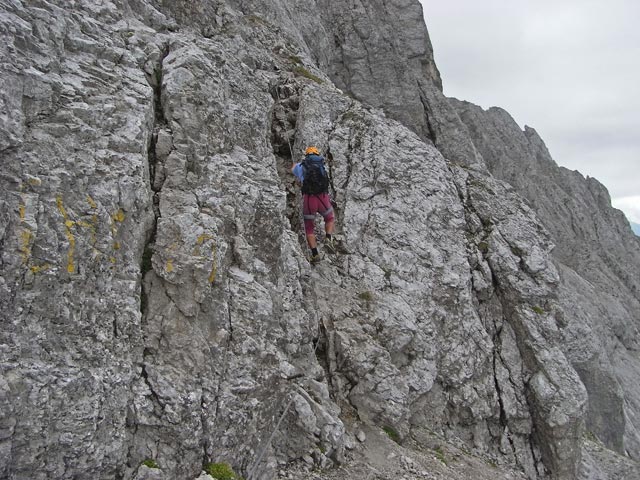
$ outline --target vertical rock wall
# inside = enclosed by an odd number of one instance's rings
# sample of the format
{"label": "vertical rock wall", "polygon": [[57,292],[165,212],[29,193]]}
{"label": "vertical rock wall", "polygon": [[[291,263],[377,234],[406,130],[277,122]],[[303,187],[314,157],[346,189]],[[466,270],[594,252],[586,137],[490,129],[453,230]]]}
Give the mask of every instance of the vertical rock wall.
{"label": "vertical rock wall", "polygon": [[131,389],[142,348],[140,301],[140,259],[152,217],[147,152],[153,120],[153,93],[146,80],[137,51],[126,48],[126,30],[105,36],[103,22],[117,20],[118,13],[90,5],[72,12],[46,2],[34,2],[29,10],[18,2],[3,3],[2,17],[2,116],[1,259],[0,300],[1,306],[2,422],[0,475],[4,478],[71,478],[81,472],[99,468],[103,476],[114,478],[127,451],[126,410],[133,397]]}
{"label": "vertical rock wall", "polygon": [[492,173],[513,185],[529,202],[551,233],[556,244],[554,255],[561,274],[560,301],[565,312],[562,328],[565,351],[580,375],[589,392],[590,406],[586,426],[612,450],[638,458],[637,390],[639,365],[637,355],[640,327],[640,287],[635,266],[640,264],[640,246],[621,211],[613,209],[607,190],[596,180],[557,166],[536,131],[527,126],[523,132],[505,111],[495,108],[485,111],[467,102],[452,101]]}
{"label": "vertical rock wall", "polygon": [[[157,461],[162,478],[196,478],[204,462],[224,461],[251,478],[272,479],[276,468],[304,456],[323,468],[342,462],[353,417],[418,441],[426,428],[526,473],[529,478],[574,478],[578,468],[586,396],[581,381],[559,348],[562,337],[586,324],[567,317],[566,300],[583,278],[564,276],[571,263],[551,263],[552,240],[530,206],[510,187],[483,169],[496,163],[472,132],[479,130],[443,95],[418,2],[314,2],[204,1],[185,4],[159,1],[55,2],[2,2],[2,81],[0,226],[2,327],[0,341],[0,473],[12,478],[144,478],[143,460]],[[317,144],[328,156],[339,238],[338,252],[311,269],[299,217],[299,197],[288,168],[308,144]],[[612,396],[630,398],[621,386]],[[589,420],[599,422],[592,403]]]}

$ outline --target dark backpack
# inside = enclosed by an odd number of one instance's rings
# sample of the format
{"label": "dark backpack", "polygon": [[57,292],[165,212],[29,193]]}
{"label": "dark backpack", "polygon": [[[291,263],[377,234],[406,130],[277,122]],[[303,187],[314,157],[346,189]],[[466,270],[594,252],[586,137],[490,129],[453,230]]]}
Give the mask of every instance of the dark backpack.
{"label": "dark backpack", "polygon": [[302,187],[302,193],[314,195],[328,192],[329,179],[323,163],[324,159],[322,157],[314,155],[307,155],[302,163],[304,181]]}

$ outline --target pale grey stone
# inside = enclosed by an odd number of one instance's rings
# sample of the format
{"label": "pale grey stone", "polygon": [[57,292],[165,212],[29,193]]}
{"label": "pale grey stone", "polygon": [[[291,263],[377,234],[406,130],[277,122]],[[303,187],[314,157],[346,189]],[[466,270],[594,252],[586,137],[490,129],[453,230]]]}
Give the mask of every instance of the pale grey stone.
{"label": "pale grey stone", "polygon": [[[355,434],[361,445],[349,441],[355,418],[395,441],[429,446],[419,433],[425,427],[448,441],[522,470],[529,479],[568,479],[592,470],[610,478],[633,467],[638,450],[638,280],[630,268],[639,264],[637,239],[628,236],[602,185],[556,167],[534,130],[521,131],[503,110],[484,111],[444,97],[419,2],[234,1],[159,2],[143,0],[75,2],[3,2],[0,18],[1,47],[0,184],[0,308],[0,475],[4,478],[197,478],[206,462],[225,462],[250,480],[269,479],[302,460],[308,469],[336,467],[370,444],[362,430]],[[288,169],[312,143],[327,156],[336,216],[338,251],[311,268],[300,218],[300,194]],[[581,461],[585,418],[588,429],[608,447],[632,457],[610,470],[608,455],[587,445]],[[140,466],[152,457],[162,469]],[[419,471],[401,455],[404,470]]]}

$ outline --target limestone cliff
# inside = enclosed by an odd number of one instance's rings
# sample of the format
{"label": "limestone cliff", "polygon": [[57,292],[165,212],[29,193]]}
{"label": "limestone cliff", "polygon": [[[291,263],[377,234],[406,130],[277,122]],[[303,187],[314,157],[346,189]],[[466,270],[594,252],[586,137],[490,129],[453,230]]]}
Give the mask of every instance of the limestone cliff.
{"label": "limestone cliff", "polygon": [[[558,168],[533,130],[522,131],[501,111],[486,112],[444,96],[418,1],[204,0],[185,2],[135,0],[93,1],[1,0],[0,225],[0,477],[12,479],[131,478],[195,479],[206,462],[226,462],[251,480],[296,475],[304,465],[324,468],[315,478],[368,478],[348,469],[375,445],[354,440],[359,428],[383,429],[409,452],[435,448],[434,440],[460,449],[459,460],[473,470],[460,473],[455,465],[424,471],[401,456],[406,478],[634,478],[639,452],[638,285],[639,245],[599,184]],[[299,209],[299,193],[287,169],[309,143],[318,145],[328,158],[340,250],[315,267],[308,265]]]}

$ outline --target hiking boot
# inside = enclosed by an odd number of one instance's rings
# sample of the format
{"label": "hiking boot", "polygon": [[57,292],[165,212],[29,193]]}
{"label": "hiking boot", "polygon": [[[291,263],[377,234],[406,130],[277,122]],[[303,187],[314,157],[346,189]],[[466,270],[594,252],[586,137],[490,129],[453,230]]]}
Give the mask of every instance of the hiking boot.
{"label": "hiking boot", "polygon": [[336,248],[335,239],[336,238],[332,237],[329,239],[325,238],[324,243],[325,249],[331,253],[336,253]]}
{"label": "hiking boot", "polygon": [[314,265],[320,262],[321,258],[320,254],[311,254],[308,259],[311,264]]}

